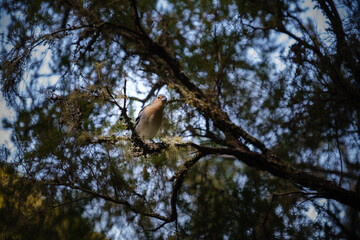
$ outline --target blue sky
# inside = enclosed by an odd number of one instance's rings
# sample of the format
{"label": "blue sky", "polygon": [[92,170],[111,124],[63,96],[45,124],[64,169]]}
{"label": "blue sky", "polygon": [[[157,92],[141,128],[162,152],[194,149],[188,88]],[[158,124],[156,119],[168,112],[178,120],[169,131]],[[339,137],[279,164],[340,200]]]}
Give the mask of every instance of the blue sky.
{"label": "blue sky", "polygon": [[[3,98],[2,94],[0,94],[0,121],[1,119],[0,128],[0,146],[4,144],[4,145],[12,151],[14,150],[14,146],[11,142],[10,140],[10,136],[11,130],[5,130],[3,127],[2,120],[5,118],[12,120],[15,116],[15,113],[8,108],[4,99]],[[6,27],[9,23],[10,19],[9,16],[7,16],[3,10],[0,10],[0,33],[5,35],[4,38],[6,35],[6,31],[7,33]],[[5,47],[2,42],[1,44],[1,48]],[[3,35],[0,39],[1,41],[5,41],[2,39]]]}

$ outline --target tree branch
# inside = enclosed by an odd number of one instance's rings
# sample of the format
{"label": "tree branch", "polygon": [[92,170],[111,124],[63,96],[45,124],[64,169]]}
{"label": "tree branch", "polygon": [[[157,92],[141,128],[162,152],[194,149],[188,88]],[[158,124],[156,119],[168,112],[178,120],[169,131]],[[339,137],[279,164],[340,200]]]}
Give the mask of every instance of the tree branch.
{"label": "tree branch", "polygon": [[63,186],[68,187],[72,189],[79,190],[90,195],[94,197],[99,198],[118,204],[126,206],[128,208],[135,213],[154,218],[167,222],[169,221],[169,218],[153,212],[149,212],[141,210],[135,207],[127,201],[116,198],[113,198],[107,195],[104,195],[94,191],[74,184],[62,182],[60,181],[55,181],[53,182],[47,182],[43,183],[46,185],[50,185]]}
{"label": "tree branch", "polygon": [[[261,141],[250,135],[239,126],[232,123],[228,115],[207,97],[198,87],[194,85],[181,69],[178,61],[172,57],[164,47],[151,40],[147,37],[142,39],[146,47],[147,45],[149,51],[161,58],[168,66],[177,81],[187,89],[185,90],[179,86],[177,89],[183,96],[188,96],[190,91],[195,96],[192,100],[192,104],[207,116],[214,122],[214,126],[223,131],[226,137],[229,148],[220,152],[234,154],[240,160],[249,166],[257,169],[266,171],[276,176],[290,181],[294,183],[318,192],[322,197],[333,199],[350,206],[356,209],[360,210],[360,196],[354,192],[341,188],[326,180],[296,169],[286,166],[278,157],[265,147]],[[259,149],[262,153],[248,151],[237,139],[241,137]],[[321,54],[317,48],[306,43],[296,36],[284,29],[278,30],[288,34],[296,40],[301,42],[306,46]]]}

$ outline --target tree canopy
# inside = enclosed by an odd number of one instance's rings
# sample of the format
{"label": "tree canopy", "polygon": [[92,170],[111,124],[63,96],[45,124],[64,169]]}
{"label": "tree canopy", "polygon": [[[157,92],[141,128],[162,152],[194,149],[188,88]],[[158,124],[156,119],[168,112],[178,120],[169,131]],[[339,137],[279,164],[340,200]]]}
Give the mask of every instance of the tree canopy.
{"label": "tree canopy", "polygon": [[42,186],[28,181],[26,177],[17,176],[12,168],[1,163],[0,168],[0,212],[1,216],[0,225],[0,239],[85,239],[100,240],[107,239],[104,234],[94,232],[94,223],[89,221],[89,219],[82,216],[85,209],[87,196],[85,196],[81,193],[71,196],[62,195],[61,201],[66,200],[66,204],[50,205],[54,201],[53,197],[48,204],[46,195],[41,196],[41,190]]}
{"label": "tree canopy", "polygon": [[[100,227],[115,226],[121,237],[145,239],[360,239],[360,7],[358,1],[343,0],[287,1],[280,0],[168,1],[115,0],[111,1],[85,0],[4,0],[0,6],[11,19],[2,35],[0,83],[3,97],[16,114],[15,120],[3,119],[3,126],[12,130],[12,139],[17,151],[9,156],[7,148],[2,148],[3,164],[16,170],[16,176],[41,187],[34,196],[46,196],[45,204],[52,206],[76,202],[86,208],[101,212],[96,218],[90,214],[82,216],[97,221]],[[169,100],[165,110],[166,119],[155,141],[142,141],[134,130],[134,120],[139,110],[159,93],[166,95]]]}

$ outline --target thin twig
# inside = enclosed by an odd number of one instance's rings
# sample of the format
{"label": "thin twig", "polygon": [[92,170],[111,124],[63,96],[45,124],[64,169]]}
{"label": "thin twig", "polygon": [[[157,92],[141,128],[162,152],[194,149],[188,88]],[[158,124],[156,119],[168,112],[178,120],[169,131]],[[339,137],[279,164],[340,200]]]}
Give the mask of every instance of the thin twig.
{"label": "thin twig", "polygon": [[124,85],[123,89],[124,95],[124,103],[123,108],[126,109],[126,101],[127,97],[126,90],[126,86],[127,80],[125,76],[124,79]]}

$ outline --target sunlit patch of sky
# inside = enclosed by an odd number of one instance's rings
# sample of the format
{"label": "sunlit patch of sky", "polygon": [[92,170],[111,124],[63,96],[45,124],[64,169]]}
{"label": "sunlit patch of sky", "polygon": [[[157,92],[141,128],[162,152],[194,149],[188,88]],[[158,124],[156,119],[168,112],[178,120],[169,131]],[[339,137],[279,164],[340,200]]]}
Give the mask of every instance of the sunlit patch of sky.
{"label": "sunlit patch of sky", "polygon": [[318,215],[318,213],[313,205],[309,205],[309,207],[307,211],[305,213],[311,220],[315,221]]}
{"label": "sunlit patch of sky", "polygon": [[156,5],[156,9],[161,13],[163,13],[171,9],[171,5],[168,1],[164,0],[158,0]]}

